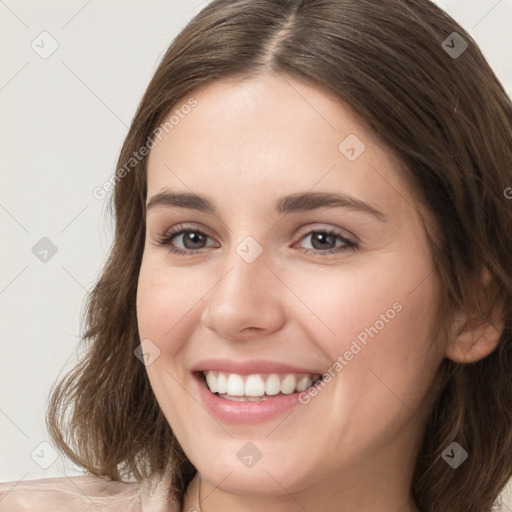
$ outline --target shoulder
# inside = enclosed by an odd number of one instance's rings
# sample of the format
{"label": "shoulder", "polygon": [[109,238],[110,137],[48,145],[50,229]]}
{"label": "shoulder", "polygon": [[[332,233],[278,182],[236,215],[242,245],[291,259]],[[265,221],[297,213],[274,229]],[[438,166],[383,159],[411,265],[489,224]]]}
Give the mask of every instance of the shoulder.
{"label": "shoulder", "polygon": [[181,510],[180,502],[172,489],[171,482],[171,472],[166,471],[162,473],[157,472],[139,482],[127,482],[111,481],[95,476],[81,476],[49,478],[34,480],[24,480],[0,483],[0,512],[99,512],[175,512]]}
{"label": "shoulder", "polygon": [[121,510],[128,512],[142,512],[140,493],[140,485],[136,482],[123,482],[109,481],[99,477],[91,476],[78,476],[68,477],[60,477],[23,481],[25,480],[0,483],[0,512],[22,512],[35,511],[42,512],[46,511],[59,512],[90,512],[100,510],[107,512]]}

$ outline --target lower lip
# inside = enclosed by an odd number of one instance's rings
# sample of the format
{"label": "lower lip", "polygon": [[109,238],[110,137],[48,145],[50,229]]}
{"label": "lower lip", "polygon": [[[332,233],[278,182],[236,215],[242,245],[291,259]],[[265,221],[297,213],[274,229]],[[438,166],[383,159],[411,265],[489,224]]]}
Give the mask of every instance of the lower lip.
{"label": "lower lip", "polygon": [[198,384],[200,397],[204,405],[213,416],[224,423],[243,424],[263,422],[271,419],[300,404],[299,399],[299,393],[295,393],[288,395],[282,395],[259,401],[234,401],[221,398],[210,391],[200,374],[193,374]]}

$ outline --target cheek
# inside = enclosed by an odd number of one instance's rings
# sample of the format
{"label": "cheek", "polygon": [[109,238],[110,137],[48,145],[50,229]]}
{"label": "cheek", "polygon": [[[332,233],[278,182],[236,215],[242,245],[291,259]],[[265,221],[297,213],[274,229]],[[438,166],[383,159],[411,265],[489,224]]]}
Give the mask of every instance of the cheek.
{"label": "cheek", "polygon": [[149,339],[158,349],[158,354],[146,368],[152,389],[170,425],[179,430],[186,429],[182,423],[187,405],[187,396],[183,392],[180,382],[184,382],[186,373],[185,365],[180,364],[180,353],[191,333],[187,331],[194,306],[198,300],[193,287],[183,279],[183,272],[174,272],[153,257],[145,255],[142,262],[139,276],[137,292],[137,318],[140,340]]}
{"label": "cheek", "polygon": [[[365,264],[359,269],[345,267],[338,272],[326,272],[289,274],[290,287],[307,303],[312,313],[302,316],[301,327],[331,361],[330,371],[336,388],[341,392],[350,391],[351,398],[343,397],[347,401],[358,400],[371,401],[373,405],[382,411],[382,404],[390,401],[400,408],[400,398],[406,403],[417,404],[423,397],[432,383],[437,368],[442,358],[442,348],[431,336],[434,318],[434,310],[439,291],[434,275],[425,258],[416,260],[407,253],[398,254],[390,252],[373,265]],[[335,378],[343,373],[343,379]]]}
{"label": "cheek", "polygon": [[207,285],[201,286],[201,282],[194,282],[186,278],[187,272],[172,271],[157,261],[153,263],[150,257],[142,262],[137,291],[137,318],[141,339],[149,338],[157,344],[160,348],[164,347],[168,350],[173,350],[173,345],[167,342],[171,339],[182,339],[176,335],[187,323],[189,315],[193,315],[194,307],[198,306],[198,302],[207,292]]}
{"label": "cheek", "polygon": [[[433,273],[427,262],[416,259],[407,254],[400,256],[396,251],[390,252],[372,261],[362,261],[337,268],[323,268],[300,271],[293,269],[282,271],[283,281],[287,282],[299,300],[296,304],[297,309],[307,307],[309,311],[306,315],[296,316],[295,320],[304,319],[303,327],[310,323],[311,339],[339,350],[343,350],[345,344],[358,337],[361,342],[384,337],[384,333],[389,333],[388,342],[393,344],[408,343],[411,335],[420,335],[430,330],[437,294]],[[407,333],[406,337],[398,336],[398,332]]]}

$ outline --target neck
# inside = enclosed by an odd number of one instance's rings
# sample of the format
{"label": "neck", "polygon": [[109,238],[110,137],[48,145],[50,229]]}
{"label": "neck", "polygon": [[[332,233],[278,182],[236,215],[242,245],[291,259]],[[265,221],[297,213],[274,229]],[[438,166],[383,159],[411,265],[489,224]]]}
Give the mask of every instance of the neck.
{"label": "neck", "polygon": [[264,510],[268,512],[294,512],[298,510],[306,510],[312,512],[420,512],[409,492],[405,489],[391,489],[388,481],[379,486],[365,485],[366,489],[355,489],[350,486],[345,486],[345,490],[327,493],[326,489],[340,489],[339,482],[336,486],[332,481],[324,482],[324,489],[308,489],[301,493],[291,494],[283,492],[279,495],[269,496],[243,496],[221,491],[218,485],[200,478],[200,474],[196,473],[188,487],[183,500],[182,512],[247,512],[257,510]]}

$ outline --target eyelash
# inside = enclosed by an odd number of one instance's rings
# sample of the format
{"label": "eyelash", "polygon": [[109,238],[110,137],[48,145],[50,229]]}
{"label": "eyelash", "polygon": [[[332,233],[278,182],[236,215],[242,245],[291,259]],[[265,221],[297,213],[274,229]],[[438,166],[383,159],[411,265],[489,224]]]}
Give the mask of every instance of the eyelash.
{"label": "eyelash", "polygon": [[[196,233],[206,237],[211,238],[208,234],[201,230],[196,228],[185,227],[178,225],[169,232],[164,235],[157,237],[157,244],[161,246],[166,246],[170,253],[182,255],[193,254],[199,254],[204,251],[201,249],[196,250],[186,249],[182,249],[171,246],[171,241],[176,237],[185,233]],[[304,254],[307,255],[309,254],[325,256],[343,252],[349,250],[354,250],[358,248],[358,244],[346,238],[336,231],[331,229],[317,229],[315,230],[310,230],[301,237],[301,240],[312,234],[317,233],[333,236],[341,240],[345,245],[337,248],[323,251],[312,249],[304,249]]]}

